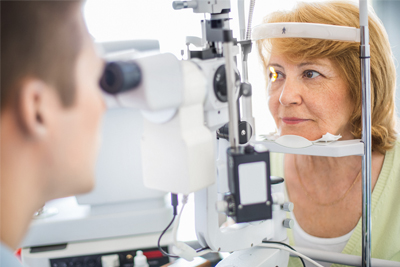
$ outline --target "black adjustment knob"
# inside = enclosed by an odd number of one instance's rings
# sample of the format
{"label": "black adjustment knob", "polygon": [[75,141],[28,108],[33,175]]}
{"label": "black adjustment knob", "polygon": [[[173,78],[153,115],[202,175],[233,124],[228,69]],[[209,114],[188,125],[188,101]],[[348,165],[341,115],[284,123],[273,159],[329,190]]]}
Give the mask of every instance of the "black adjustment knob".
{"label": "black adjustment knob", "polygon": [[240,90],[240,95],[247,97],[252,95],[252,87],[250,83],[243,82],[245,83],[241,83]]}
{"label": "black adjustment knob", "polygon": [[[239,123],[239,144],[245,144],[248,142],[252,135],[252,128],[250,124],[244,121],[240,122]],[[222,138],[228,140],[229,140],[229,124],[227,123],[219,129],[217,131],[217,136],[218,138]]]}
{"label": "black adjustment knob", "polygon": [[244,148],[246,149],[244,149],[246,154],[253,154],[255,151],[254,147],[250,145],[248,145]]}

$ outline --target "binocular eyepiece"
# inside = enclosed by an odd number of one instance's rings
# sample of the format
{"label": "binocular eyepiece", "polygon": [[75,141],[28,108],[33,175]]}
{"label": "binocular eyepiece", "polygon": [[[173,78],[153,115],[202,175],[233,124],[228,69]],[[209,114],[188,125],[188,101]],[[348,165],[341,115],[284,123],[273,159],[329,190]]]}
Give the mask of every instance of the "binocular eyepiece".
{"label": "binocular eyepiece", "polygon": [[100,81],[100,85],[103,91],[111,94],[115,94],[134,89],[141,83],[142,77],[142,73],[140,68],[136,62],[130,61],[116,61],[107,63],[102,77]]}

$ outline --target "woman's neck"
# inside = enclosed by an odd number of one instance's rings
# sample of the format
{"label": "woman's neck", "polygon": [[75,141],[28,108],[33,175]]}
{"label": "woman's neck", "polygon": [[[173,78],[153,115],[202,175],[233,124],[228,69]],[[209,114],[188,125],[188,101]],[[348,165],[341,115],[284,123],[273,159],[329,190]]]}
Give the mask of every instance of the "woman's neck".
{"label": "woman's neck", "polygon": [[[358,172],[361,168],[361,156],[333,157],[323,157],[319,156],[299,155],[294,155],[294,163],[296,163],[299,170],[316,173],[325,173],[329,176],[334,173],[341,172],[357,171]],[[341,179],[339,176],[337,179]]]}
{"label": "woman's neck", "polygon": [[[301,227],[308,233],[315,236],[328,238],[341,236],[347,233],[353,229],[357,223],[361,215],[361,183],[362,175],[359,173],[361,169],[361,157],[357,156],[344,157],[340,158],[317,157],[300,155],[286,154],[284,161],[284,168],[286,185],[289,198],[295,205],[295,210],[296,218]],[[372,166],[371,185],[373,190],[376,184],[384,162],[384,155],[373,151],[372,156]]]}
{"label": "woman's neck", "polygon": [[341,157],[337,158],[329,157],[321,157],[302,155],[293,155],[293,159],[292,163],[294,168],[295,174],[302,188],[307,194],[312,195],[317,202],[324,203],[330,203],[338,199],[353,186],[360,179],[361,165],[361,157],[357,156]]}

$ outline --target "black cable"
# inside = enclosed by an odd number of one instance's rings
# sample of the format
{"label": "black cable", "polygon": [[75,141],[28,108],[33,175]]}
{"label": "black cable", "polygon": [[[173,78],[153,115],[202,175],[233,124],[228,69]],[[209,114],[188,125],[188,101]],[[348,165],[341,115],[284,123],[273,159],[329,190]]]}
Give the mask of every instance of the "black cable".
{"label": "black cable", "polygon": [[[262,241],[262,243],[268,243],[275,244],[279,244],[287,247],[294,251],[297,251],[294,248],[287,244],[282,242],[272,241]],[[298,257],[300,260],[303,266],[303,267],[307,267],[306,266],[302,258],[303,257]]]}
{"label": "black cable", "polygon": [[160,243],[163,236],[173,223],[177,215],[178,198],[177,194],[175,194],[171,193],[171,204],[173,207],[173,217],[171,221],[168,225],[163,231],[160,236],[158,240],[158,248],[164,256],[167,256],[173,258],[179,258],[179,256],[170,254],[163,250]]}
{"label": "black cable", "polygon": [[173,207],[173,215],[176,216],[177,214],[178,201],[178,197],[177,194],[171,193],[171,204]]}
{"label": "black cable", "polygon": [[205,250],[210,249],[209,247],[203,247],[205,248],[200,248],[196,250],[197,253],[201,252]]}
{"label": "black cable", "polygon": [[158,248],[164,256],[166,256],[174,258],[179,258],[178,256],[170,254],[163,250],[160,243],[161,243],[161,240],[166,231],[168,230],[173,223],[175,219],[176,215],[174,215],[171,221],[168,225],[163,231],[160,236],[158,240]]}

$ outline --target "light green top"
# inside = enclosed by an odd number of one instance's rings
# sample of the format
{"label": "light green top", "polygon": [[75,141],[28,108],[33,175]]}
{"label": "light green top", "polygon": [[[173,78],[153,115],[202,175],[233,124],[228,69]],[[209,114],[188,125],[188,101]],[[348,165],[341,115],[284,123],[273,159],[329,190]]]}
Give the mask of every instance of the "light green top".
{"label": "light green top", "polygon": [[[372,257],[382,259],[396,261],[400,261],[400,141],[397,141],[393,149],[386,152],[382,168],[378,180],[372,193],[371,208],[372,227],[371,238],[371,245]],[[362,252],[362,241],[361,237],[362,231],[362,222],[360,218],[354,231],[351,236],[342,253],[361,256]],[[276,153],[271,153],[271,176],[277,176],[284,177],[284,154]],[[289,264],[290,267],[302,266],[299,259],[291,258]],[[288,230],[289,244],[295,246],[293,238],[292,230]],[[345,266],[336,264],[331,267]]]}

